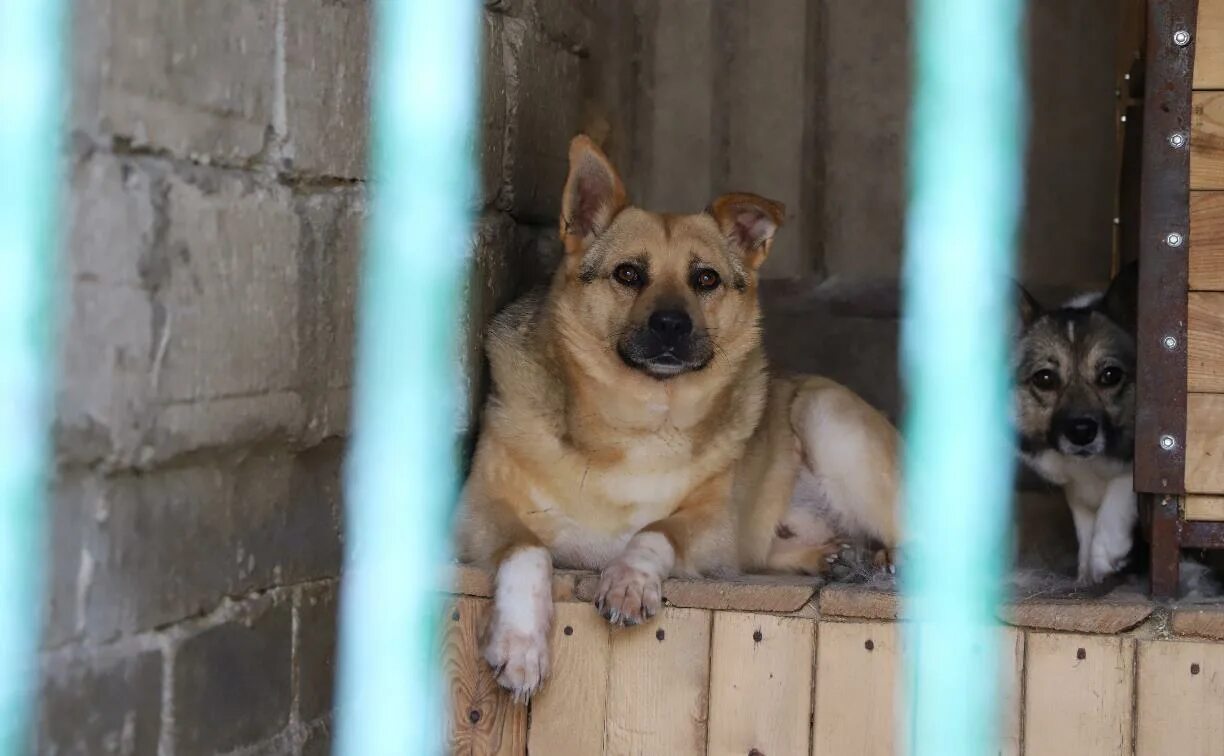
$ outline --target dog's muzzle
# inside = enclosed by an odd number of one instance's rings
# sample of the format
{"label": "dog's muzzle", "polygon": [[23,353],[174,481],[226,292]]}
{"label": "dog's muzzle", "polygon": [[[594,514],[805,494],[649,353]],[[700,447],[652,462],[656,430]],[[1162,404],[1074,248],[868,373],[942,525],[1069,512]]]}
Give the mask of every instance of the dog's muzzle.
{"label": "dog's muzzle", "polygon": [[643,327],[636,328],[618,343],[617,350],[620,357],[628,366],[660,379],[699,369],[708,363],[712,355],[712,349],[705,335],[695,330],[692,318],[684,310],[668,309],[653,312]]}

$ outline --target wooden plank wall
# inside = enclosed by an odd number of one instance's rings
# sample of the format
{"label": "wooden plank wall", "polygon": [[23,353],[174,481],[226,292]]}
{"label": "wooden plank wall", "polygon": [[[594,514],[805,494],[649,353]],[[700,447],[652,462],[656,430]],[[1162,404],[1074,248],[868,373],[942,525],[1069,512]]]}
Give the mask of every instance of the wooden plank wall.
{"label": "wooden plank wall", "polygon": [[[1190,237],[1188,322],[1187,430],[1185,474],[1186,491],[1191,494],[1224,494],[1224,0],[1199,0],[1192,104],[1190,182]],[[1198,506],[1191,496],[1186,509],[1196,511],[1198,519],[1207,519],[1208,506]]]}
{"label": "wooden plank wall", "polygon": [[[467,755],[636,754],[786,754],[890,756],[900,747],[898,723],[902,625],[892,621],[819,620],[809,616],[668,608],[658,620],[642,627],[614,631],[587,603],[558,602],[553,636],[553,674],[529,708],[513,702],[497,687],[479,654],[477,638],[489,612],[487,598],[456,598],[447,619],[443,654],[449,694],[448,752]],[[1002,628],[1002,685],[998,756],[1111,756],[1218,755],[1224,752],[1224,643],[1016,629]]]}

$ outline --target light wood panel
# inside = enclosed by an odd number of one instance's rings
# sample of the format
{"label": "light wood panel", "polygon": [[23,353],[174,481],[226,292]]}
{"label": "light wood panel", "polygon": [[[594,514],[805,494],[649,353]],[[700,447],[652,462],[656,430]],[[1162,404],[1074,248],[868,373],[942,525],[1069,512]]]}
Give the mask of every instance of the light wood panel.
{"label": "light wood panel", "polygon": [[1191,132],[1190,189],[1224,189],[1224,92],[1194,92],[1192,98]]}
{"label": "light wood panel", "polygon": [[1188,299],[1187,387],[1190,392],[1224,393],[1224,292],[1189,292]]}
{"label": "light wood panel", "polygon": [[809,749],[812,678],[815,649],[815,622],[808,619],[728,612],[718,612],[714,615],[711,651],[710,704],[708,752],[712,754],[807,754]]}
{"label": "light wood panel", "polygon": [[[706,610],[666,608],[657,621],[643,626],[612,631],[606,722],[605,753],[610,755],[629,754],[636,756],[681,756],[705,753],[707,727],[711,613]],[[575,729],[585,724],[570,720]]]}
{"label": "light wood panel", "polygon": [[997,751],[992,752],[992,756],[1022,756],[1023,709],[1023,691],[1022,684],[1024,672],[1025,642],[1025,633],[1013,628],[1001,629],[1000,694],[999,736],[1000,742]]}
{"label": "light wood panel", "polygon": [[501,756],[518,756],[526,753],[527,711],[525,706],[513,703],[509,694],[495,682],[491,669],[480,655],[479,639],[491,608],[489,600],[464,597],[452,602],[443,618],[445,624],[443,636],[443,671],[448,693],[447,753],[460,754],[485,754]]}
{"label": "light wood panel", "polygon": [[1140,643],[1138,656],[1137,727],[1136,756],[1217,756],[1224,753],[1224,645],[1211,643],[1166,641],[1146,641]]}
{"label": "light wood panel", "polygon": [[1037,756],[1072,754],[1079,756],[1117,756],[1132,753],[1134,641],[1127,638],[1059,634],[1031,633],[1027,636],[1025,715],[1025,753]]}
{"label": "light wood panel", "polygon": [[1189,286],[1190,290],[1224,291],[1224,192],[1210,191],[1193,191],[1190,196],[1190,225]]}
{"label": "light wood panel", "polygon": [[1214,394],[1192,393],[1187,396],[1187,434],[1185,454],[1185,483],[1188,493],[1224,494],[1224,394]]}
{"label": "light wood panel", "polygon": [[1224,521],[1224,497],[1202,496],[1187,496],[1183,504],[1183,518],[1190,521]]}
{"label": "light wood panel", "polygon": [[898,727],[895,719],[897,688],[901,678],[899,625],[880,623],[841,623],[825,622],[818,628],[816,690],[812,752],[814,756],[891,756],[905,751],[896,749]]}
{"label": "light wood panel", "polygon": [[536,696],[531,705],[531,724],[528,738],[529,752],[539,754],[599,754],[603,752],[607,694],[611,652],[610,626],[589,603],[557,603],[550,642],[552,651],[552,672],[541,693]]}
{"label": "light wood panel", "polygon": [[1224,0],[1198,0],[1198,16],[1196,24],[1195,58],[1193,76],[1193,88],[1198,89],[1224,89]]}

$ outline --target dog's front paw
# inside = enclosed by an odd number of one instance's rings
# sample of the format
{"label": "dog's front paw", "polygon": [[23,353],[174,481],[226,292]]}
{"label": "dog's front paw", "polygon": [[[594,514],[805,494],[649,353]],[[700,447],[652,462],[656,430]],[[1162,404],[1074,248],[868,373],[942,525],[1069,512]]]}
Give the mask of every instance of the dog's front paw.
{"label": "dog's front paw", "polygon": [[614,624],[626,626],[636,625],[654,616],[662,607],[661,578],[656,572],[631,566],[622,560],[616,560],[602,572],[595,600],[595,606],[602,616]]}
{"label": "dog's front paw", "polygon": [[525,702],[537,691],[549,673],[550,664],[547,623],[530,628],[516,627],[495,612],[491,623],[483,657],[493,669],[495,678],[500,685],[510,691],[517,702]]}
{"label": "dog's front paw", "polygon": [[1133,544],[1130,538],[1110,538],[1103,534],[1099,534],[1094,539],[1090,549],[1088,566],[1086,571],[1082,571],[1080,575],[1081,582],[1092,584],[1099,584],[1125,567]]}

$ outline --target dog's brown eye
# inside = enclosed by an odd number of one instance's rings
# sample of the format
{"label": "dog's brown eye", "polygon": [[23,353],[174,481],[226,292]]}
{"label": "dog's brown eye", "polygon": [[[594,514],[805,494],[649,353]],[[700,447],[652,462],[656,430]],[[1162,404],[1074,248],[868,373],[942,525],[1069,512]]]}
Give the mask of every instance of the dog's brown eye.
{"label": "dog's brown eye", "polygon": [[626,286],[637,288],[641,286],[643,281],[642,273],[640,269],[633,265],[627,263],[619,265],[614,269],[613,276],[620,283]]}
{"label": "dog's brown eye", "polygon": [[1124,376],[1123,372],[1120,368],[1114,367],[1109,367],[1102,370],[1097,379],[1098,385],[1108,388],[1116,386],[1121,383]]}
{"label": "dog's brown eye", "polygon": [[1056,388],[1059,383],[1058,376],[1051,370],[1045,369],[1036,372],[1030,378],[1030,383],[1039,390],[1048,391]]}
{"label": "dog's brown eye", "polygon": [[719,286],[720,282],[720,276],[716,271],[709,269],[702,269],[695,272],[692,277],[692,286],[699,291],[711,291]]}

